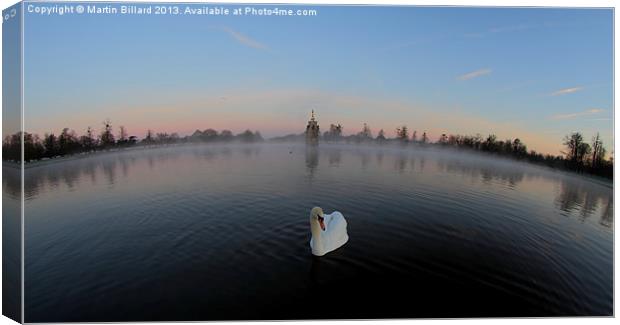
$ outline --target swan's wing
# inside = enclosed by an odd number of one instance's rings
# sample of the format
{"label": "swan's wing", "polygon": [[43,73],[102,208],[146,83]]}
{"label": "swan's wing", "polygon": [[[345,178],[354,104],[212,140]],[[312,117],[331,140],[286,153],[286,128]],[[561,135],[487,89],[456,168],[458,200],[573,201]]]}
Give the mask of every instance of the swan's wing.
{"label": "swan's wing", "polygon": [[[346,221],[341,213],[336,211],[329,215],[325,215],[326,221],[326,232],[328,236],[335,236],[331,234],[346,233],[347,224]],[[329,216],[329,218],[326,217]]]}
{"label": "swan's wing", "polygon": [[331,215],[331,220],[334,225],[339,224],[344,224],[345,228],[346,226],[346,221],[341,213],[337,211],[334,211]]}
{"label": "swan's wing", "polygon": [[333,220],[334,219],[334,215],[333,213],[331,214],[324,214],[324,223],[325,223],[327,228],[329,228],[329,226]]}
{"label": "swan's wing", "polygon": [[343,215],[339,212],[335,211],[330,216],[329,221],[326,217],[326,219],[329,223],[325,226],[327,227],[323,237],[327,250],[330,251],[336,249],[348,241],[347,227],[347,223]]}

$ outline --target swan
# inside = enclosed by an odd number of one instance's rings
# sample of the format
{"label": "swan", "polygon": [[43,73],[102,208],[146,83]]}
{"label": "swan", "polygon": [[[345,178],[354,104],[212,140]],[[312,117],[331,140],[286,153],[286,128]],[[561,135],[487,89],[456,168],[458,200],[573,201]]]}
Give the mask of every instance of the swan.
{"label": "swan", "polygon": [[315,207],[311,210],[310,217],[310,224],[312,237],[310,241],[310,245],[313,255],[318,256],[322,256],[344,245],[349,239],[347,232],[347,223],[344,217],[340,212],[336,211],[330,214],[325,215],[320,207]]}

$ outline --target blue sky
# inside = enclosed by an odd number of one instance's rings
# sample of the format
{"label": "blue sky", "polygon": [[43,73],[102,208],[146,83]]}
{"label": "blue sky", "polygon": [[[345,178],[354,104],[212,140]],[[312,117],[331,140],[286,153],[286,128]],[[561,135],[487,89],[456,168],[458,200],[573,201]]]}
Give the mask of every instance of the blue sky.
{"label": "blue sky", "polygon": [[502,139],[520,137],[532,149],[559,155],[563,135],[580,130],[587,139],[599,131],[608,148],[612,148],[613,109],[612,38],[612,11],[603,9],[554,9],[292,6],[279,7],[317,9],[316,17],[261,17],[77,15],[49,16],[25,13],[25,98],[26,130],[42,134],[68,127],[82,133],[88,126],[100,129],[102,120],[110,118],[115,125],[125,125],[132,134],[142,136],[147,129],[185,134],[210,127],[240,132],[247,128],[259,130],[267,137],[302,131],[311,109],[315,109],[323,130],[331,123],[342,123],[346,134],[357,132],[367,122],[375,133],[382,127],[390,136],[398,125],[405,124],[419,132],[427,131],[434,140],[442,133],[481,134],[495,133]]}

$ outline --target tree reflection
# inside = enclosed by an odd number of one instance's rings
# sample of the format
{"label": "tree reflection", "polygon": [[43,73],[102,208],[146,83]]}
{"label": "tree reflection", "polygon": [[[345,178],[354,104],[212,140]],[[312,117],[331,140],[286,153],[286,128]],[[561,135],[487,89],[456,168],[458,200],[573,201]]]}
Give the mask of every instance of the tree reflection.
{"label": "tree reflection", "polygon": [[607,227],[611,227],[613,223],[613,198],[605,191],[598,190],[582,181],[563,180],[560,185],[559,191],[555,201],[556,206],[561,210],[569,214],[574,214],[583,222],[592,215],[600,208],[601,214],[599,224]]}
{"label": "tree reflection", "polygon": [[[361,167],[353,157],[359,159],[363,168],[380,166],[385,154],[393,160],[395,172],[404,173],[407,168],[430,175],[437,173],[445,173],[464,178],[470,177],[473,184],[502,185],[509,188],[515,188],[522,182],[536,177],[549,179],[558,185],[553,202],[558,209],[584,221],[592,216],[600,216],[599,223],[606,227],[613,227],[613,198],[608,194],[611,190],[608,184],[597,185],[590,180],[525,167],[492,159],[467,159],[462,156],[453,156],[418,153],[414,154],[398,151],[391,152],[386,150],[352,152],[335,147],[318,148],[310,146],[305,149],[305,168],[308,179],[313,180],[319,168],[319,150],[324,150],[330,166],[348,170]],[[27,200],[34,198],[42,191],[54,191],[63,186],[70,190],[79,189],[82,184],[115,186],[119,177],[125,179],[137,173],[152,170],[161,164],[170,164],[165,168],[172,171],[176,168],[183,168],[183,163],[188,159],[197,158],[204,163],[222,163],[259,155],[264,148],[256,146],[249,148],[227,146],[215,147],[163,148],[156,150],[136,150],[106,153],[77,159],[57,160],[29,166],[25,169],[24,186],[24,195]],[[5,193],[18,198],[21,190],[18,168],[3,167],[4,177],[3,186]],[[360,177],[367,175],[359,171]],[[375,154],[377,163],[372,159]]]}
{"label": "tree reflection", "polygon": [[376,158],[377,164],[378,166],[382,166],[383,159],[384,155],[383,151],[378,151],[376,154]]}
{"label": "tree reflection", "polygon": [[360,151],[359,150],[359,155],[361,163],[362,169],[366,169],[370,161],[370,155],[368,151],[364,150]]}
{"label": "tree reflection", "polygon": [[307,146],[305,152],[305,160],[306,166],[308,173],[308,177],[311,181],[314,177],[314,174],[317,167],[319,163],[319,150],[314,146]]}
{"label": "tree reflection", "polygon": [[341,149],[337,148],[330,148],[326,150],[328,156],[329,166],[336,167],[340,166],[341,160]]}
{"label": "tree reflection", "polygon": [[2,172],[3,174],[2,183],[3,181],[3,194],[8,196],[9,198],[14,199],[21,199],[21,176],[20,169],[16,167],[10,166],[3,166]]}
{"label": "tree reflection", "polygon": [[[35,198],[43,188],[55,189],[61,186],[66,186],[70,191],[76,189],[80,183],[87,181],[95,185],[102,176],[107,185],[113,185],[117,182],[118,173],[121,172],[123,177],[128,177],[131,173],[132,168],[136,168],[136,165],[143,161],[151,170],[157,164],[165,161],[173,157],[177,157],[180,153],[173,151],[158,152],[152,151],[142,151],[140,156],[135,156],[135,152],[113,152],[101,154],[95,157],[94,156],[75,159],[69,159],[62,161],[58,160],[38,165],[27,166],[24,171],[24,183],[25,199]],[[19,191],[19,183],[9,185],[7,188]]]}
{"label": "tree reflection", "polygon": [[610,228],[612,228],[613,224],[613,197],[609,196],[607,199],[603,209],[602,208],[601,218],[599,223],[604,226]]}
{"label": "tree reflection", "polygon": [[396,169],[399,173],[403,173],[404,172],[407,165],[408,159],[404,154],[398,154],[395,158],[395,171]]}
{"label": "tree reflection", "polygon": [[590,216],[597,208],[599,204],[599,202],[601,198],[599,195],[595,195],[592,191],[585,191],[584,196],[584,201],[583,206],[580,212],[580,215],[582,219],[584,219]]}
{"label": "tree reflection", "polygon": [[243,153],[246,158],[250,158],[254,156],[257,156],[260,152],[260,147],[256,146],[246,146],[241,148],[241,152]]}
{"label": "tree reflection", "polygon": [[475,161],[468,163],[453,159],[445,159],[439,158],[437,164],[438,169],[443,172],[455,174],[467,175],[473,179],[477,179],[481,180],[483,184],[499,183],[507,186],[513,188],[524,179],[525,173],[521,168],[511,168],[499,165],[492,165],[485,163]]}
{"label": "tree reflection", "polygon": [[102,170],[104,175],[107,180],[108,185],[114,185],[115,183],[116,177],[116,173],[117,161],[115,160],[108,160],[102,162]]}

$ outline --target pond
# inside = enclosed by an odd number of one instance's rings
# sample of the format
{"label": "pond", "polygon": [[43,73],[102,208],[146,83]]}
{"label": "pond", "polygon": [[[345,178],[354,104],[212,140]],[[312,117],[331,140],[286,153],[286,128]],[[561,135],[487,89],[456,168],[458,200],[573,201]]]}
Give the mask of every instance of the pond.
{"label": "pond", "polygon": [[[294,144],[267,144],[263,145],[212,145],[156,148],[105,153],[30,167],[25,170],[25,322],[285,319],[604,315],[613,315],[613,183],[486,155],[435,149],[322,144],[314,149]],[[313,257],[310,250],[309,212],[313,206],[321,206],[325,212],[340,211],[348,222],[349,243],[322,258]],[[18,183],[5,176],[4,193],[18,193]]]}

